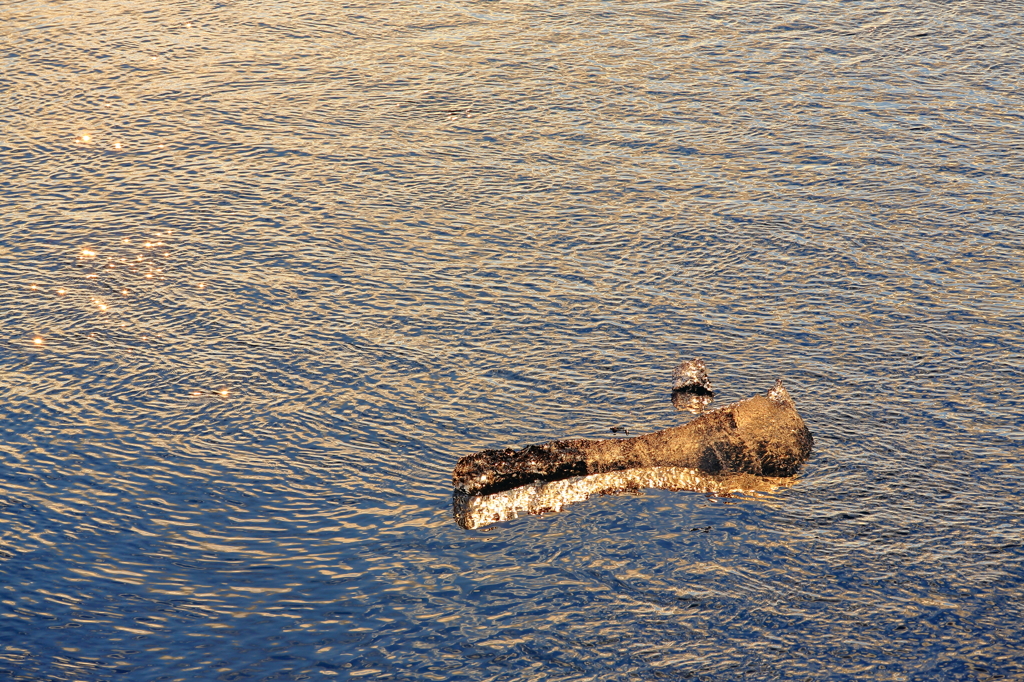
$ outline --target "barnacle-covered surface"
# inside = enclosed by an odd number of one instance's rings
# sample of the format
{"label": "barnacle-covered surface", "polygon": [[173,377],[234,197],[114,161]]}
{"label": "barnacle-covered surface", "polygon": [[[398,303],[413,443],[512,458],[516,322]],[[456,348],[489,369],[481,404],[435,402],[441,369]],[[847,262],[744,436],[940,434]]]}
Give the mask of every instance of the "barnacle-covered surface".
{"label": "barnacle-covered surface", "polygon": [[468,529],[474,529],[517,518],[526,514],[541,514],[561,511],[569,505],[584,501],[595,495],[606,494],[635,493],[647,488],[653,488],[676,491],[692,491],[718,496],[748,495],[758,493],[771,493],[783,487],[792,486],[798,479],[794,477],[764,477],[747,474],[738,474],[718,476],[706,474],[695,469],[679,467],[649,467],[623,470],[585,476],[580,476],[549,482],[537,482],[489,495],[469,495],[460,491],[453,492],[453,515],[459,525]]}
{"label": "barnacle-covered surface", "polygon": [[687,411],[698,414],[704,411],[714,398],[714,391],[708,375],[707,366],[700,357],[680,363],[673,371],[673,378],[671,399],[674,407],[680,411]]}

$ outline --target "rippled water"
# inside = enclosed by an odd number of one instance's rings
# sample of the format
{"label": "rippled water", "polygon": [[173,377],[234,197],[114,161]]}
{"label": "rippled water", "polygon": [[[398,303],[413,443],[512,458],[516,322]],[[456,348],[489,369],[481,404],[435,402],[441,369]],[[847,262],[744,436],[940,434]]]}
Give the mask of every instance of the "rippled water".
{"label": "rippled water", "polygon": [[[0,678],[27,680],[525,680],[983,680],[1024,678],[1024,485],[1024,272],[1024,100],[1020,2],[518,2],[359,3],[31,2],[0,5],[0,611]],[[688,419],[670,405],[671,368],[694,355],[706,359],[721,404],[765,391],[782,375],[817,443],[799,482],[752,499],[663,490],[594,498],[554,513],[466,531],[453,518],[450,472],[459,457],[483,448],[665,428]]]}

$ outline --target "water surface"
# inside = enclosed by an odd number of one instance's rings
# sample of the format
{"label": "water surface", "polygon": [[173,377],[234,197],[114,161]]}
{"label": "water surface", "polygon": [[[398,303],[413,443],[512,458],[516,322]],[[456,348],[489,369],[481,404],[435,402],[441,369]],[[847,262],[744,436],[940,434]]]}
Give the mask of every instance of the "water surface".
{"label": "water surface", "polygon": [[[0,677],[24,680],[807,680],[992,680],[1024,677],[1024,534],[1021,509],[1024,427],[1024,192],[1021,8],[1018,2],[517,2],[360,3],[30,2],[0,7]],[[666,428],[687,419],[670,404],[671,368],[695,355],[705,358],[721,404],[765,391],[782,376],[817,444],[797,484],[742,500],[666,490],[594,498],[554,513],[466,531],[453,519],[450,474],[459,457],[484,448]]]}

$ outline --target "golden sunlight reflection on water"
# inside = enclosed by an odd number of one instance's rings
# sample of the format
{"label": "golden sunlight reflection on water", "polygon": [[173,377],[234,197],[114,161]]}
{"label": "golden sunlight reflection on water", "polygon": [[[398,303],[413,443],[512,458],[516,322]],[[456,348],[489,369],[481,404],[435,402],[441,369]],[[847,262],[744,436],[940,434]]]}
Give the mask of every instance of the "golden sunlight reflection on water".
{"label": "golden sunlight reflection on water", "polygon": [[[0,289],[0,676],[15,679],[189,679],[594,680],[1014,679],[1024,677],[1020,514],[1022,276],[1021,16],[1014,3],[701,2],[447,3],[86,3],[76,0],[0,8],[5,61],[0,92],[0,267],[9,285]],[[783,375],[819,445],[798,483],[735,499],[684,471],[667,490],[603,497],[592,484],[474,501],[483,511],[462,529],[453,518],[451,471],[459,456],[485,448],[665,428],[687,418],[670,405],[671,367],[698,354],[706,360],[722,403],[749,396]],[[564,507],[563,513],[514,519],[522,510]],[[633,471],[627,488],[658,481]]]}

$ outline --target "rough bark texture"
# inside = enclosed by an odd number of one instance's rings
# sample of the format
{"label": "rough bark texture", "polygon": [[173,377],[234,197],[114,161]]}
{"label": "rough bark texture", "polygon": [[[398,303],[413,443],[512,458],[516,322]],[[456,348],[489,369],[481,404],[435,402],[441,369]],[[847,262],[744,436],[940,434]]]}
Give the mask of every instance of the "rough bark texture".
{"label": "rough bark texture", "polygon": [[553,441],[520,449],[486,450],[462,458],[455,467],[452,486],[468,495],[485,495],[511,489],[537,481],[556,481],[572,477],[643,467],[684,467],[715,475],[740,473],[774,477],[788,477],[794,475],[810,455],[814,440],[797,411],[788,393],[779,380],[766,396],[757,396],[705,413],[685,425],[631,438],[600,440],[577,439]]}

